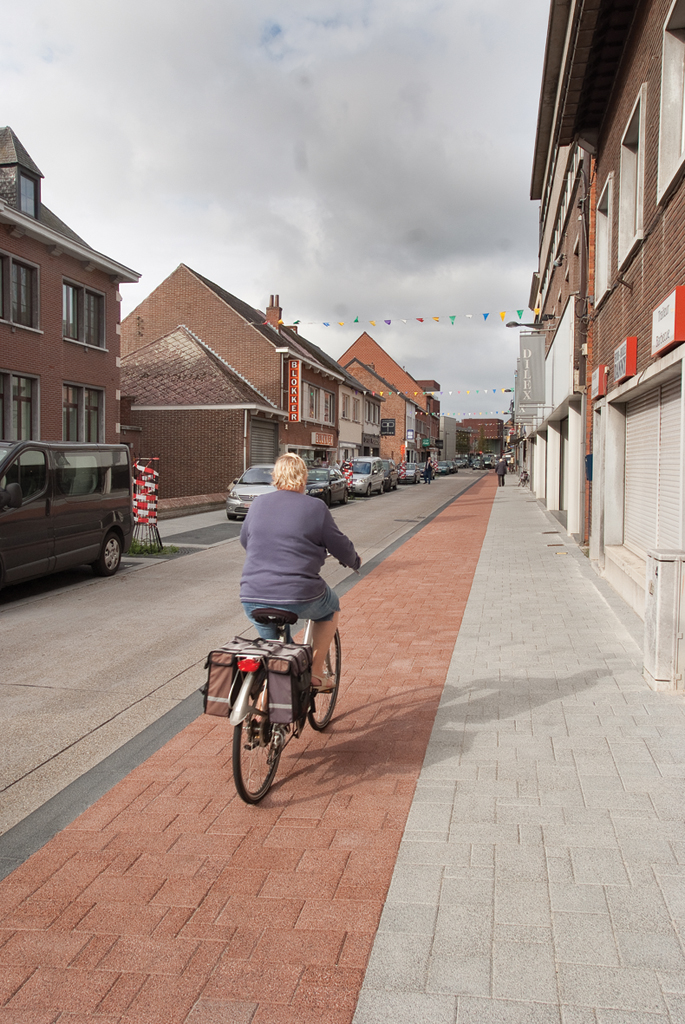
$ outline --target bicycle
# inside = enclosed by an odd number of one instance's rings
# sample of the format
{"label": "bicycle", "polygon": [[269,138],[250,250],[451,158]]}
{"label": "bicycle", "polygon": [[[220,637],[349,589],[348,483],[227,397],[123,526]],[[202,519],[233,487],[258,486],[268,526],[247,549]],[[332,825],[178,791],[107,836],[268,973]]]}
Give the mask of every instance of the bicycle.
{"label": "bicycle", "polygon": [[[271,723],[268,714],[268,676],[265,658],[247,657],[238,659],[238,670],[244,675],[229,718],[230,724],[234,726],[232,752],[232,770],[237,793],[245,803],[255,804],[264,797],[273,783],[283,750],[292,739],[301,735],[307,720],[313,729],[320,732],[330,723],[337,700],[341,671],[341,644],[337,629],[324,662],[323,682],[332,687],[321,693],[309,686],[308,692],[304,692],[301,706],[306,709],[299,719],[287,725]],[[262,608],[253,611],[252,616],[261,625],[275,626],[279,632],[279,641],[286,643],[290,641],[290,627],[299,619],[296,614],[280,609]],[[307,619],[303,644],[311,644],[313,622]]]}
{"label": "bicycle", "polygon": [[529,483],[529,475],[527,471],[523,469],[520,474],[518,486],[521,487],[527,487]]}

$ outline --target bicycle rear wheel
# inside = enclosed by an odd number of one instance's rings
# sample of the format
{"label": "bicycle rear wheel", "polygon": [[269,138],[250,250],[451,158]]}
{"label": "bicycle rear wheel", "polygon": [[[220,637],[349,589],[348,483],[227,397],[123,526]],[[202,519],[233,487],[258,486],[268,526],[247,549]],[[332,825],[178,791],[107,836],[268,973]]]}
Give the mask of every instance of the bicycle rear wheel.
{"label": "bicycle rear wheel", "polygon": [[267,793],[274,779],[278,766],[282,749],[281,737],[264,713],[257,711],[251,706],[247,716],[242,723],[234,728],[232,754],[232,764],[234,780],[238,794],[244,802],[253,804],[259,802]]}
{"label": "bicycle rear wheel", "polygon": [[310,708],[308,712],[308,719],[311,726],[318,731],[322,730],[330,723],[337,700],[341,671],[341,643],[339,633],[337,629],[324,662],[324,680],[333,684],[333,688],[330,692],[322,693],[312,692]]}

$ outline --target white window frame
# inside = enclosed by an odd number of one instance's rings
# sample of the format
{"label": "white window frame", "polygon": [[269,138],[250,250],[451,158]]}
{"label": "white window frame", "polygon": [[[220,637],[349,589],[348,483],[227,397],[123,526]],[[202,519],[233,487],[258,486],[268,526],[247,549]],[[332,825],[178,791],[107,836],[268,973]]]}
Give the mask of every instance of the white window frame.
{"label": "white window frame", "polygon": [[350,408],[351,400],[348,394],[343,393],[342,398],[341,418],[346,420],[350,420]]}
{"label": "white window frame", "polygon": [[322,422],[328,425],[335,425],[335,397],[334,393],[323,390],[323,418]]}
{"label": "white window frame", "polygon": [[595,245],[595,305],[598,305],[610,287],[612,266],[611,258],[612,254],[613,196],[613,171],[608,176],[597,205],[596,216]]}
{"label": "white window frame", "polygon": [[31,430],[32,436],[29,440],[40,440],[40,377],[33,374],[14,371],[8,371],[0,369],[0,374],[3,378],[6,397],[4,423],[0,423],[0,438],[4,440],[17,440],[13,417],[13,378],[23,378],[31,380],[31,422]]}
{"label": "white window frame", "polygon": [[306,420],[319,422],[320,398],[320,392],[319,388],[307,381],[307,411]]}
{"label": "white window frame", "polygon": [[643,84],[633,106],[621,141],[618,224],[618,262],[619,268],[625,263],[644,234],[643,228],[645,160],[646,84]]}
{"label": "white window frame", "polygon": [[[62,333],[64,341],[107,352],[106,319],[107,310],[105,293],[87,286],[72,279],[64,277],[62,283],[62,332],[64,324],[64,286],[75,289],[77,305],[77,318],[78,338],[72,338]],[[100,302],[101,317],[100,330],[100,344],[94,345],[86,341],[85,330],[85,294],[90,294],[98,298]]]}
{"label": "white window frame", "polygon": [[657,186],[657,204],[666,198],[674,181],[685,162],[685,0],[673,0],[663,26],[658,161]]}
{"label": "white window frame", "polygon": [[361,408],[360,410],[361,403],[359,398],[353,398],[353,422],[357,423],[361,422],[360,418],[361,414]]}

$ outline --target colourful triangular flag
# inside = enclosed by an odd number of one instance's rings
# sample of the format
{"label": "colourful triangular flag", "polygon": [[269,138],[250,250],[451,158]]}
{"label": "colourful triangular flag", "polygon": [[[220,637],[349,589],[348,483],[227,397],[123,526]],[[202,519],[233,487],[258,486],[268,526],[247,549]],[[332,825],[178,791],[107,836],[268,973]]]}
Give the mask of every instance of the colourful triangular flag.
{"label": "colourful triangular flag", "polygon": [[295,324],[296,325],[300,324],[301,321],[299,319],[292,322]]}
{"label": "colourful triangular flag", "polygon": [[541,311],[541,309],[539,308],[535,308],[534,310],[534,314],[537,315],[539,315]]}
{"label": "colourful triangular flag", "polygon": [[517,310],[518,319],[521,320],[523,315],[524,310]]}
{"label": "colourful triangular flag", "polygon": [[489,313],[483,313],[482,316],[483,314],[484,321],[486,321],[489,315]]}
{"label": "colourful triangular flag", "polygon": [[344,326],[344,322],[338,322],[340,326]]}
{"label": "colourful triangular flag", "polygon": [[391,324],[391,320],[385,320],[384,322],[388,325],[390,325]]}
{"label": "colourful triangular flag", "polygon": [[418,322],[424,322],[424,318],[416,318]]}
{"label": "colourful triangular flag", "polygon": [[472,319],[471,318],[474,316],[471,314],[466,314],[466,318]]}
{"label": "colourful triangular flag", "polygon": [[456,318],[456,316],[449,316],[451,322],[453,326]]}
{"label": "colourful triangular flag", "polygon": [[503,323],[506,315],[506,311],[501,311],[499,315],[500,315],[502,321]]}
{"label": "colourful triangular flag", "polygon": [[437,322],[439,322],[439,317],[432,317],[433,320]]}
{"label": "colourful triangular flag", "polygon": [[374,321],[369,321],[370,324],[374,326],[376,325],[376,322]]}
{"label": "colourful triangular flag", "polygon": [[359,321],[359,319],[357,316],[353,322],[356,323],[360,322]]}
{"label": "colourful triangular flag", "polygon": [[328,322],[324,322],[323,326],[330,326],[330,323]]}

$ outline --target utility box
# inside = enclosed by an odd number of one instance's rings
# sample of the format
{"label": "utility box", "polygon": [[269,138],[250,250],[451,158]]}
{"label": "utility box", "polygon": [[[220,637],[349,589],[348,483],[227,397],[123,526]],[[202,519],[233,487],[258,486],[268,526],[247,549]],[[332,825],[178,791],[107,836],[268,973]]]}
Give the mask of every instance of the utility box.
{"label": "utility box", "polygon": [[646,575],[643,676],[652,688],[659,691],[685,689],[683,681],[683,670],[685,666],[685,648],[683,644],[683,637],[685,610],[685,552],[676,550],[656,550],[648,553]]}

